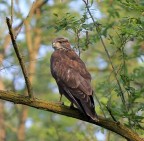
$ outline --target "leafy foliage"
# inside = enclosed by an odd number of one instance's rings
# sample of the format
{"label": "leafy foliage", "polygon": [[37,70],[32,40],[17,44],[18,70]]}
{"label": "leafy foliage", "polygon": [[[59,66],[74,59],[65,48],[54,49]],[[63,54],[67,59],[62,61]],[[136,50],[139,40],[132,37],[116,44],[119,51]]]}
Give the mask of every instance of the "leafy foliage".
{"label": "leafy foliage", "polygon": [[[84,31],[90,31],[92,36],[87,35],[86,40],[90,40],[95,36],[99,35],[105,37],[105,43],[108,39],[109,43],[108,45],[106,42],[107,48],[111,55],[113,65],[115,66],[112,71],[116,71],[118,78],[118,82],[114,80],[109,80],[109,84],[112,83],[111,87],[106,85],[108,84],[103,82],[107,79],[103,79],[102,85],[97,85],[96,92],[101,92],[101,88],[103,94],[109,98],[102,97],[100,100],[103,106],[102,110],[106,110],[105,106],[108,105],[114,115],[119,119],[124,118],[124,122],[129,126],[136,129],[140,127],[144,119],[143,114],[143,97],[143,92],[140,92],[142,88],[138,87],[135,83],[136,79],[135,74],[137,69],[142,69],[137,60],[137,57],[141,57],[143,55],[143,51],[139,54],[133,51],[136,45],[142,43],[144,39],[144,31],[143,10],[143,6],[141,2],[133,1],[134,2],[128,1],[120,1],[112,3],[116,3],[119,7],[113,6],[107,9],[108,17],[102,18],[101,22],[105,25],[99,24],[98,31],[93,30],[91,29],[95,29],[95,23],[89,21],[90,17],[87,11],[77,20],[76,18],[69,13],[67,13],[61,18],[57,20],[56,26],[50,26],[56,29],[56,32],[63,30],[71,30],[75,33],[83,34]],[[120,9],[127,12],[137,12],[133,14],[128,13],[127,16],[123,16],[124,11],[122,14],[118,12]],[[130,62],[135,62],[136,66],[129,67]],[[124,95],[125,100],[120,102],[121,95]],[[139,73],[138,77],[142,77],[144,75],[141,73]],[[105,94],[104,89],[108,90],[108,94]],[[109,76],[113,79],[117,79],[113,76]],[[107,1],[108,2],[102,2],[108,4],[111,2]],[[59,15],[55,14],[56,17],[59,18]],[[140,45],[137,49],[141,50]],[[108,23],[104,21],[109,19]],[[82,40],[85,36],[81,36]],[[82,44],[83,47],[87,45]],[[120,85],[117,85],[119,81]],[[109,73],[107,76],[111,75]],[[134,43],[131,45],[130,43]],[[90,5],[89,8],[90,10]],[[119,100],[119,105],[118,103]]]}
{"label": "leafy foliage", "polygon": [[[93,22],[84,4],[82,6],[82,10],[76,11],[69,9],[70,1],[62,3],[53,0],[53,4],[47,3],[41,10],[40,18],[37,22],[35,15],[30,21],[32,35],[32,39],[37,38],[34,31],[38,28],[41,29],[41,43],[39,51],[35,60],[29,60],[25,27],[23,27],[21,32],[18,36],[18,44],[20,45],[20,49],[24,56],[25,63],[28,66],[30,62],[36,62],[36,69],[34,74],[28,74],[34,76],[33,85],[33,89],[36,97],[51,100],[58,101],[59,97],[57,87],[51,76],[49,68],[49,60],[52,50],[50,49],[51,41],[57,36],[66,36],[71,42],[73,48],[77,49],[81,53],[81,57],[86,63],[86,65],[91,74],[93,79],[92,84],[95,92],[96,110],[98,115],[107,117],[112,119],[112,114],[116,120],[121,122],[133,129],[139,134],[143,136],[144,132],[143,128],[144,126],[144,81],[143,77],[144,75],[144,34],[144,4],[143,0],[120,0],[114,1],[105,0],[103,1],[91,1],[88,6],[95,22]],[[101,128],[96,128],[92,126],[76,120],[46,112],[35,110],[30,108],[26,122],[26,140],[50,140],[54,141],[63,139],[65,141],[74,139],[78,141],[81,140],[96,140],[96,135]],[[14,68],[18,66],[18,63],[11,46],[4,46],[4,35],[0,35],[1,41],[0,53],[5,53],[4,60],[1,64],[1,69],[7,70],[5,72],[1,70],[2,78],[7,89],[20,91],[24,92],[24,87],[17,89],[16,84],[17,81],[21,83],[22,77],[20,69],[15,70]],[[16,140],[16,136],[17,132],[12,127],[18,128],[19,113],[22,107],[9,105],[9,109],[5,105],[6,124],[13,126],[6,129],[7,133],[7,140]],[[114,68],[112,67],[108,57],[101,43],[100,36],[101,36],[108,52]],[[0,3],[8,9],[10,9],[10,5],[6,2]],[[15,18],[20,18],[20,14],[15,8]],[[3,28],[0,29],[2,33],[6,33],[7,29],[3,24]],[[110,140],[114,141],[118,138],[116,135],[112,135]],[[8,15],[8,11],[1,9],[1,14]],[[71,104],[63,97],[63,102],[67,105]],[[6,64],[13,65],[13,67],[7,68]],[[98,10],[100,14],[100,18],[97,18],[97,14]],[[123,94],[124,101],[120,100]],[[73,3],[78,4],[75,0]],[[4,49],[8,47],[8,51]],[[108,111],[108,107],[111,112]],[[81,14],[77,13],[80,11]]]}

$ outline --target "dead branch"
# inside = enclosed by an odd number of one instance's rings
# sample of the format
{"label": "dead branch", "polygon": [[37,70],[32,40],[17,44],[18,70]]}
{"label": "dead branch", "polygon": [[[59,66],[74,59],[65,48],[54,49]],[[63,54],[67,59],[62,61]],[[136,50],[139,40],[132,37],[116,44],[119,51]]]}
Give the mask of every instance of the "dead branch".
{"label": "dead branch", "polygon": [[24,64],[23,60],[18,48],[14,35],[12,30],[11,23],[10,19],[7,17],[6,16],[6,21],[9,31],[9,32],[13,46],[18,59],[23,73],[25,80],[28,92],[29,97],[32,98],[33,98],[32,89],[32,87],[30,81],[28,77],[26,68]]}
{"label": "dead branch", "polygon": [[57,103],[53,102],[49,102],[37,99],[31,99],[28,97],[23,95],[17,94],[13,92],[9,91],[4,91],[0,90],[0,99],[1,99],[12,102],[15,104],[21,104],[25,105],[39,109],[43,110],[48,111],[62,115],[63,115],[74,118],[79,119],[83,121],[97,125],[114,132],[120,135],[128,140],[133,141],[144,141],[144,139],[141,138],[133,131],[120,123],[117,124],[117,123],[108,119],[101,117],[99,117],[99,121],[97,122],[96,122],[93,120],[91,120],[86,117],[81,113],[77,110],[75,109],[71,109],[67,106],[61,105]]}

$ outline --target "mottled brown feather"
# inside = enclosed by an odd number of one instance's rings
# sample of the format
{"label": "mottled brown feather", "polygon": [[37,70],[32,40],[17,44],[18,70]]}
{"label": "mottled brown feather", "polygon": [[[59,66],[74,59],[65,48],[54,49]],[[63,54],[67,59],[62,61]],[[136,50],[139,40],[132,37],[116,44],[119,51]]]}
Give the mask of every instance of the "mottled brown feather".
{"label": "mottled brown feather", "polygon": [[67,39],[63,38],[58,38],[53,41],[53,45],[55,45],[55,50],[52,55],[51,58],[50,63],[51,61],[51,71],[52,75],[55,79],[57,83],[59,90],[60,94],[64,94],[69,100],[77,106],[79,110],[87,115],[93,119],[97,119],[97,116],[95,112],[94,108],[93,91],[91,85],[91,76],[89,72],[88,72],[84,63],[74,51],[70,48],[70,44]]}

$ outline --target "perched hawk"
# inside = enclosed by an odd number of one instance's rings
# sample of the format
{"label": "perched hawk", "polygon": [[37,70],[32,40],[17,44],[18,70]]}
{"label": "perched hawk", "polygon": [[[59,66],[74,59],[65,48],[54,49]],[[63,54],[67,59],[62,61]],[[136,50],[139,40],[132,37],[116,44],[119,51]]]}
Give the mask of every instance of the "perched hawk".
{"label": "perched hawk", "polygon": [[91,76],[89,72],[88,72],[84,63],[74,51],[75,50],[71,49],[70,44],[68,40],[64,38],[55,38],[57,39],[53,40],[52,45],[55,50],[52,55],[51,58],[51,71],[52,75],[55,79],[59,89],[60,94],[63,95],[83,113],[90,117],[91,119],[96,120],[98,119],[95,111],[95,107],[93,97],[93,91],[91,85]]}

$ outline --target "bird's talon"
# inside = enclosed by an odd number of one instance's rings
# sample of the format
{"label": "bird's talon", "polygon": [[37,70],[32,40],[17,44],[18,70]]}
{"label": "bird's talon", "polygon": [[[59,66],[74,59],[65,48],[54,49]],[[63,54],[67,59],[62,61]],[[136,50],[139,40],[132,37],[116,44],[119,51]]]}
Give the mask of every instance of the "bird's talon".
{"label": "bird's talon", "polygon": [[70,108],[71,109],[78,109],[74,107],[73,103],[71,103]]}
{"label": "bird's talon", "polygon": [[70,106],[70,109],[75,109],[73,110],[78,109],[73,106]]}

